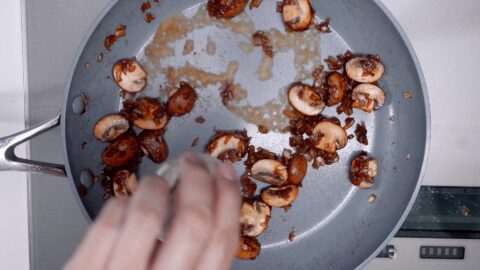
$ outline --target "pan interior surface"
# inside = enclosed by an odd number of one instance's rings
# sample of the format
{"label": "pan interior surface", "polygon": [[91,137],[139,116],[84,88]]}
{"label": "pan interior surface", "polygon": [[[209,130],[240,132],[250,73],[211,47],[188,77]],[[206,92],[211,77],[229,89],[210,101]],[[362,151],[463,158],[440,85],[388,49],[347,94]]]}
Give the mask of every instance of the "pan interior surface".
{"label": "pan interior surface", "polygon": [[[314,35],[320,53],[315,57],[322,61],[330,55],[337,55],[351,49],[355,53],[379,54],[387,71],[379,83],[387,95],[385,105],[378,111],[371,114],[355,111],[353,116],[357,123],[365,122],[368,132],[369,146],[364,146],[351,139],[346,148],[339,151],[340,159],[338,163],[315,170],[310,167],[298,197],[289,211],[274,209],[268,229],[259,238],[262,248],[261,256],[252,262],[234,261],[234,269],[352,269],[358,266],[380,246],[398,223],[414,194],[421,172],[426,146],[428,118],[422,83],[414,58],[407,44],[390,19],[374,1],[360,0],[311,1],[318,18],[332,17],[332,33]],[[153,2],[151,11],[157,18],[151,23],[146,23],[140,8],[142,1],[119,1],[106,13],[89,38],[77,63],[67,94],[65,113],[65,144],[71,177],[77,187],[80,183],[80,174],[87,168],[97,175],[102,169],[100,154],[107,144],[94,140],[92,130],[97,120],[104,115],[117,112],[121,105],[120,91],[111,78],[112,66],[118,59],[134,57],[149,71],[148,86],[141,96],[160,96],[166,101],[166,72],[159,72],[161,68],[191,66],[216,74],[225,74],[233,64],[238,68],[233,79],[246,93],[246,98],[240,102],[237,111],[224,107],[219,92],[222,83],[215,83],[196,88],[199,98],[193,111],[185,117],[171,119],[164,137],[170,147],[170,159],[186,151],[202,152],[215,130],[246,129],[253,145],[281,154],[284,148],[288,148],[289,135],[274,131],[285,121],[281,116],[283,107],[286,103],[285,94],[287,85],[303,78],[313,67],[305,66],[305,72],[300,72],[293,51],[277,52],[271,65],[272,77],[263,81],[257,71],[263,63],[261,48],[243,45],[251,42],[251,24],[257,30],[285,32],[280,15],[275,11],[276,1],[264,1],[258,9],[247,10],[237,20],[248,23],[242,31],[224,24],[197,25],[170,44],[175,54],[164,58],[152,55],[152,47],[159,24],[167,18],[181,13],[190,25],[204,8],[203,2],[186,0]],[[351,159],[361,151],[367,151],[379,161],[379,172],[374,187],[368,190],[361,190],[351,185],[348,178],[348,170]],[[96,183],[81,200],[89,216],[94,220],[103,204],[101,183]],[[126,36],[116,42],[108,53],[104,53],[102,61],[98,61],[105,37],[113,32],[118,25],[126,25]],[[89,99],[86,111],[80,115],[71,109],[75,99],[82,95]],[[157,166],[145,158],[138,176],[155,172]],[[259,134],[257,124],[264,121],[275,130],[266,134]],[[186,39],[194,42],[193,54],[183,54]],[[338,116],[333,108],[327,108],[323,114],[339,117],[343,124],[346,115]],[[414,97],[408,101],[402,97],[406,90]],[[378,197],[374,203],[369,203],[368,198],[372,193]],[[194,120],[201,115],[206,122],[200,125]],[[237,163],[238,174],[244,173],[243,164]],[[201,143],[195,147],[190,146],[197,137]],[[254,111],[259,111],[262,117],[250,117]],[[296,234],[292,242],[287,239],[292,231]],[[354,133],[352,127],[347,134]]]}

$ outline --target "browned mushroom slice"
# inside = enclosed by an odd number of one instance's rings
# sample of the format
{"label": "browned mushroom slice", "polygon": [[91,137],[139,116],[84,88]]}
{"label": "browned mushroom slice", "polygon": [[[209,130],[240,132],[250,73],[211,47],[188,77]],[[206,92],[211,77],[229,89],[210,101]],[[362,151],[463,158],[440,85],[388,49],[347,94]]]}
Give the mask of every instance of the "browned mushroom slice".
{"label": "browned mushroom slice", "polygon": [[333,106],[339,104],[345,96],[347,87],[345,80],[343,76],[337,72],[330,72],[327,77],[327,92],[325,96],[326,96],[326,105],[329,106]]}
{"label": "browned mushroom slice", "polygon": [[126,164],[136,155],[137,149],[137,144],[135,136],[131,134],[124,134],[115,140],[108,146],[105,149],[102,153],[102,160],[105,165],[112,167],[118,167]]}
{"label": "browned mushroom slice", "polygon": [[133,121],[134,125],[140,128],[148,130],[159,130],[164,128],[168,121],[168,117],[163,108],[159,100],[152,98],[139,98],[136,102],[139,111],[142,117],[136,119]]}
{"label": "browned mushroom slice", "polygon": [[352,99],[355,101],[352,104],[352,108],[357,108],[362,110],[366,112],[372,112],[373,110],[377,110],[381,108],[384,104],[385,98],[385,94],[382,89],[375,85],[371,84],[360,84],[354,88],[352,95]]}
{"label": "browned mushroom slice", "polygon": [[104,141],[111,141],[115,139],[126,132],[129,128],[130,124],[126,118],[120,115],[108,115],[99,120],[96,124],[94,128],[94,136],[98,139]]}
{"label": "browned mushroom slice", "polygon": [[377,170],[378,162],[372,158],[366,153],[362,153],[352,160],[350,168],[350,179],[352,184],[359,187],[363,189],[367,189],[372,187],[374,182],[374,178],[377,174]]}
{"label": "browned mushroom slice", "polygon": [[288,185],[280,187],[271,187],[266,189],[262,191],[261,196],[262,200],[267,204],[273,207],[281,208],[289,205],[293,203],[293,201],[297,198],[298,192],[298,187],[295,185]]}
{"label": "browned mushroom slice", "polygon": [[206,152],[210,155],[221,160],[226,161],[235,162],[241,160],[245,155],[248,149],[248,138],[247,138],[238,132],[225,132],[215,137],[207,147]]}
{"label": "browned mushroom slice", "polygon": [[347,135],[344,129],[340,126],[331,122],[327,121],[323,121],[314,126],[312,138],[314,139],[315,143],[315,147],[319,149],[329,153],[333,153],[340,149],[344,148],[348,141]]}
{"label": "browned mushroom slice", "polygon": [[290,105],[298,111],[303,114],[308,116],[312,116],[320,114],[323,110],[325,106],[322,98],[319,94],[314,91],[312,87],[301,83],[295,83],[291,85],[288,93],[288,97]]}
{"label": "browned mushroom slice", "polygon": [[149,157],[153,161],[159,164],[166,160],[169,154],[169,150],[167,145],[162,137],[163,133],[156,131],[143,130],[137,138],[138,143],[145,155]]}
{"label": "browned mushroom slice", "polygon": [[289,161],[288,168],[288,182],[292,184],[299,185],[301,184],[307,172],[307,168],[308,164],[306,159],[301,155],[296,155]]}
{"label": "browned mushroom slice", "polygon": [[312,21],[313,16],[311,7],[310,0],[285,0],[282,9],[282,14],[285,25],[291,30],[296,31],[302,31],[308,29]]}
{"label": "browned mushroom slice", "polygon": [[128,92],[134,93],[139,92],[143,90],[146,84],[147,73],[133,57],[132,59],[124,59],[120,60],[114,65],[113,70],[113,76],[116,83],[124,90]]}
{"label": "browned mushroom slice", "polygon": [[271,214],[271,208],[263,202],[259,201],[256,201],[251,204],[247,202],[243,202],[241,212],[241,219],[240,219],[242,234],[246,236],[255,237],[259,235],[264,232],[268,225]]}
{"label": "browned mushroom slice", "polygon": [[176,89],[171,93],[166,105],[166,109],[168,114],[174,116],[179,117],[189,113],[192,111],[197,98],[197,95],[195,91],[189,84],[185,82],[180,82],[180,88]]}
{"label": "browned mushroom slice", "polygon": [[237,251],[236,258],[243,260],[254,260],[260,253],[261,247],[256,238],[247,237],[243,235],[240,239],[239,245]]}
{"label": "browned mushroom slice", "polygon": [[288,180],[288,174],[287,167],[280,162],[276,160],[272,159],[264,159],[258,161],[254,163],[251,169],[251,173],[252,177],[258,180],[272,185],[279,186],[285,184]]}
{"label": "browned mushroom slice", "polygon": [[117,197],[122,197],[127,196],[133,194],[136,189],[138,185],[138,180],[137,182],[136,176],[134,172],[130,172],[127,170],[122,170],[118,172],[113,176],[113,185],[114,195]]}
{"label": "browned mushroom slice", "polygon": [[233,17],[239,14],[243,11],[247,4],[249,0],[209,0],[207,4],[207,9],[210,16],[218,18],[223,18],[228,19]]}
{"label": "browned mushroom slice", "polygon": [[349,60],[346,64],[345,68],[347,76],[353,80],[362,83],[372,83],[378,81],[382,76],[384,72],[384,67],[382,63],[373,57],[359,56],[360,57],[355,57]]}

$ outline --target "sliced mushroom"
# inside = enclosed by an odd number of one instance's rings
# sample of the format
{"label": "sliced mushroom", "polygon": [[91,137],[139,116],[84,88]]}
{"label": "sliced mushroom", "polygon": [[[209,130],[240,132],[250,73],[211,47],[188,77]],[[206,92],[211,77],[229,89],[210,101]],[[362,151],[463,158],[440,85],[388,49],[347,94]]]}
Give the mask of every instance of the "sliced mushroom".
{"label": "sliced mushroom", "polygon": [[127,170],[122,170],[118,172],[113,176],[113,187],[114,193],[116,197],[122,197],[127,196],[133,194],[136,189],[138,185],[138,182],[136,176],[134,172],[130,172]]}
{"label": "sliced mushroom", "polygon": [[345,130],[341,126],[331,122],[327,121],[322,121],[316,125],[313,130],[313,137],[316,144],[315,147],[319,149],[329,153],[333,153],[340,149],[344,148],[348,141],[347,135]]}
{"label": "sliced mushroom", "polygon": [[290,105],[298,111],[303,114],[308,116],[312,116],[320,114],[324,110],[325,104],[321,96],[317,93],[316,93],[312,87],[301,83],[294,83],[290,88],[288,93],[288,97]]}
{"label": "sliced mushroom", "polygon": [[156,163],[160,164],[168,158],[169,153],[169,149],[167,145],[162,136],[163,134],[157,131],[143,130],[137,138],[138,143],[143,152],[147,156]]}
{"label": "sliced mushroom", "polygon": [[260,254],[261,248],[261,247],[259,243],[256,238],[247,237],[243,235],[240,239],[239,245],[237,251],[236,258],[243,260],[253,260]]}
{"label": "sliced mushroom", "polygon": [[210,155],[218,159],[225,161],[235,162],[241,160],[245,155],[248,149],[248,138],[242,134],[238,132],[225,132],[215,137],[207,147],[206,152]]}
{"label": "sliced mushroom", "polygon": [[251,204],[247,202],[243,202],[241,212],[241,219],[240,219],[242,234],[251,237],[255,237],[261,234],[267,228],[271,214],[271,208],[263,202],[259,201],[256,201]]}
{"label": "sliced mushroom", "polygon": [[325,93],[326,99],[326,105],[328,106],[332,106],[336,105],[340,103],[344,97],[346,93],[347,86],[344,78],[340,73],[336,72],[330,72],[327,77],[327,93]]}
{"label": "sliced mushroom", "polygon": [[374,183],[374,178],[377,174],[377,170],[378,162],[372,158],[366,153],[362,153],[352,160],[350,168],[350,179],[353,185],[357,186],[363,189],[368,189],[372,187]]}
{"label": "sliced mushroom", "polygon": [[163,108],[159,100],[152,98],[148,98],[144,97],[146,98],[141,98],[136,101],[136,104],[140,113],[141,117],[136,119],[133,121],[134,125],[140,128],[148,130],[159,130],[164,128],[168,121],[168,117]]}
{"label": "sliced mushroom", "polygon": [[128,92],[134,93],[139,92],[143,90],[146,84],[147,73],[133,57],[132,59],[124,59],[120,60],[114,65],[113,70],[113,76],[116,83],[124,90]]}
{"label": "sliced mushroom", "polygon": [[362,110],[366,112],[371,112],[379,109],[383,106],[385,99],[385,94],[382,89],[375,85],[371,84],[360,84],[354,88],[352,95],[352,99],[355,101],[352,104],[352,108],[357,108]]}
{"label": "sliced mushroom", "polygon": [[346,64],[345,68],[347,76],[353,80],[362,83],[372,83],[378,81],[382,76],[384,72],[384,67],[382,63],[373,57],[359,56],[360,57],[355,57],[349,60]]}
{"label": "sliced mushroom", "polygon": [[128,120],[124,117],[120,115],[108,115],[99,120],[96,124],[94,128],[94,136],[98,139],[104,141],[111,141],[123,134],[128,130],[130,126]]}
{"label": "sliced mushroom", "polygon": [[126,164],[136,155],[137,151],[137,144],[135,136],[131,134],[124,134],[115,140],[108,146],[105,149],[102,153],[102,160],[105,165],[112,167],[118,167]]}
{"label": "sliced mushroom", "polygon": [[298,193],[298,187],[295,185],[288,185],[280,187],[271,187],[266,189],[262,191],[261,196],[262,200],[267,204],[273,207],[281,208],[292,204],[297,197]]}
{"label": "sliced mushroom", "polygon": [[288,174],[287,167],[280,162],[276,160],[272,159],[263,159],[254,163],[251,169],[251,173],[252,177],[258,180],[272,185],[279,186],[285,184],[288,180]]}
{"label": "sliced mushroom", "polygon": [[289,29],[295,31],[302,31],[307,29],[310,25],[312,21],[313,16],[311,7],[310,0],[286,0],[283,5],[282,14],[284,22]]}
{"label": "sliced mushroom", "polygon": [[307,170],[308,164],[306,159],[301,155],[296,155],[289,161],[288,168],[288,182],[292,184],[299,185],[301,184],[307,172]]}
{"label": "sliced mushroom", "polygon": [[168,114],[174,116],[179,117],[191,112],[194,106],[195,102],[197,98],[197,95],[195,91],[189,84],[185,82],[180,82],[180,88],[176,89],[172,92],[170,94],[169,100],[167,101],[166,108]]}
{"label": "sliced mushroom", "polygon": [[248,0],[209,0],[207,4],[207,9],[210,16],[218,18],[223,18],[228,19],[233,17],[241,13],[244,9],[248,2]]}

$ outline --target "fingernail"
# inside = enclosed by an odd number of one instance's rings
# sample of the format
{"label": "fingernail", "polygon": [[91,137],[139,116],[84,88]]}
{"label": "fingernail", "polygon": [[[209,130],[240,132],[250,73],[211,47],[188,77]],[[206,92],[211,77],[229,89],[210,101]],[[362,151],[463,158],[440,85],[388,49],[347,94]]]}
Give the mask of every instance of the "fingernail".
{"label": "fingernail", "polygon": [[219,166],[218,170],[219,176],[225,179],[233,182],[234,181],[238,181],[236,173],[232,165],[225,163],[223,163]]}
{"label": "fingernail", "polygon": [[206,168],[206,164],[205,163],[199,155],[194,153],[188,153],[183,155],[183,159],[187,162],[193,165],[194,165]]}

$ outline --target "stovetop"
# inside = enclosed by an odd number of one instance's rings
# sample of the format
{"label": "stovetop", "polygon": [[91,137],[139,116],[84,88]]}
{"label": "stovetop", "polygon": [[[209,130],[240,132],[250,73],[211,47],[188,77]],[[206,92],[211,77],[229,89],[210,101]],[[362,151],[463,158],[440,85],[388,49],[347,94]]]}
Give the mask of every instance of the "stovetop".
{"label": "stovetop", "polygon": [[[460,5],[449,0],[402,1],[384,0],[383,2],[397,18],[411,40],[421,63],[428,86],[431,105],[432,121],[431,149],[424,186],[455,186],[459,187],[480,186],[480,181],[477,177],[480,173],[480,144],[475,135],[480,129],[480,122],[475,120],[478,110],[479,92],[476,88],[477,68],[480,51],[477,47],[480,42],[480,1],[466,0]],[[28,81],[28,123],[33,124],[48,119],[60,111],[67,74],[80,42],[91,23],[108,1],[104,0],[47,0],[41,1],[25,0],[24,7]],[[87,227],[87,223],[73,199],[69,184],[65,179],[39,175],[32,175],[29,180],[30,245],[31,270],[59,269],[78,243]],[[395,238],[392,243],[397,251],[393,259],[375,259],[367,269],[405,269],[407,265],[420,265],[426,269],[430,266],[463,269],[469,269],[480,260],[469,255],[473,251],[480,252],[479,241],[471,240],[460,242],[449,239],[431,239],[424,235],[418,238],[413,249],[410,238]],[[59,129],[34,139],[30,145],[30,157],[39,159],[62,163]],[[456,260],[424,261],[419,264],[407,259],[411,256],[418,258],[419,247],[423,245],[424,254],[429,254],[431,246],[463,245],[466,249],[461,265]],[[416,232],[419,226],[435,226],[435,218],[419,225],[419,217],[427,216],[420,211],[426,211],[433,189],[426,189],[425,207],[417,208],[417,216],[404,225]],[[468,212],[471,218],[477,215],[478,204],[472,206],[466,202],[457,208]],[[480,223],[473,221],[473,226]]]}

